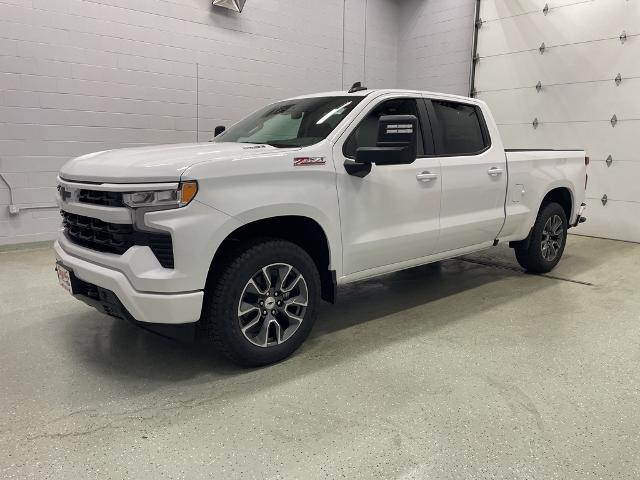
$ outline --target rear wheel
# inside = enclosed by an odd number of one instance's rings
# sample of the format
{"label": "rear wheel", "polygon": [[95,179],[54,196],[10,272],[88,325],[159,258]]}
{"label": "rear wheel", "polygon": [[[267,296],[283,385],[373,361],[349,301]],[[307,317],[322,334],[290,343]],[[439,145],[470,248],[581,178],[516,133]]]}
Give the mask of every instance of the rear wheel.
{"label": "rear wheel", "polygon": [[216,278],[210,282],[205,292],[205,300],[200,326],[201,336],[234,363],[244,366],[258,366],[277,362],[292,354],[304,341],[310,332],[316,317],[318,304],[320,300],[320,279],[316,265],[309,255],[297,245],[287,241],[266,239],[254,242],[241,249]]}
{"label": "rear wheel", "polygon": [[516,259],[521,266],[531,273],[546,273],[552,270],[561,259],[566,243],[568,224],[566,214],[562,206],[555,202],[544,204],[541,208],[531,233],[528,245],[524,242],[515,247]]}

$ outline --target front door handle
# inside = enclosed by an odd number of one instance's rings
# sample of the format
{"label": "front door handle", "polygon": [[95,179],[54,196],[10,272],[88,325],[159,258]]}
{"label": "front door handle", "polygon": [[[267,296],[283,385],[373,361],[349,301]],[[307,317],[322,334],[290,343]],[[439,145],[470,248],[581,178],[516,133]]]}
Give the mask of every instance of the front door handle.
{"label": "front door handle", "polygon": [[424,182],[428,182],[436,180],[438,178],[438,174],[430,173],[429,171],[425,171],[420,173],[416,175],[416,177],[418,181]]}
{"label": "front door handle", "polygon": [[493,167],[488,170],[488,175],[495,177],[500,175],[503,173],[503,169],[501,168]]}

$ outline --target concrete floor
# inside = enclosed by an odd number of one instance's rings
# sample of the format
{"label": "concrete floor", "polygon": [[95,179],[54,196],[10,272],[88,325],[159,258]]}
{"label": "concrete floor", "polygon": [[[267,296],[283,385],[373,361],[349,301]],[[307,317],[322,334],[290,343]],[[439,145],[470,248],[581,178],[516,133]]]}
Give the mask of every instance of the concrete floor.
{"label": "concrete floor", "polygon": [[261,370],[240,370],[187,343],[170,340],[100,314],[69,297],[56,283],[51,249],[0,253],[0,478],[151,478],[304,478],[503,479],[640,478],[640,245],[573,237],[553,278],[525,275],[515,267],[510,249],[502,248],[353,285],[341,291],[339,306],[325,306],[310,339],[292,359]]}

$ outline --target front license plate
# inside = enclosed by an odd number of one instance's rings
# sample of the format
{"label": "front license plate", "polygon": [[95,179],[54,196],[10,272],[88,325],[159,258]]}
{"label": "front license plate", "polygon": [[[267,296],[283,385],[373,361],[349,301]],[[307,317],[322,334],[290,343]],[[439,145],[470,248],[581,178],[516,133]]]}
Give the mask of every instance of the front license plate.
{"label": "front license plate", "polygon": [[60,285],[64,288],[70,293],[73,294],[71,282],[70,273],[67,269],[58,264],[56,267],[57,274]]}

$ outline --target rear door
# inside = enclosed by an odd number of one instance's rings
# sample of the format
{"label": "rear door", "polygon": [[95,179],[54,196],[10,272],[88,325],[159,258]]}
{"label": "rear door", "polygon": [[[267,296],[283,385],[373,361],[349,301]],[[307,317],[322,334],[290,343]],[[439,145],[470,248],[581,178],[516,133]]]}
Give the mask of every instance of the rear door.
{"label": "rear door", "polygon": [[503,226],[505,216],[504,203],[507,186],[507,171],[506,158],[500,142],[493,146],[481,108],[476,104],[444,99],[426,99],[427,109],[431,120],[436,155],[440,158],[442,181],[442,197],[440,219],[440,235],[435,253],[488,243],[494,240]]}

